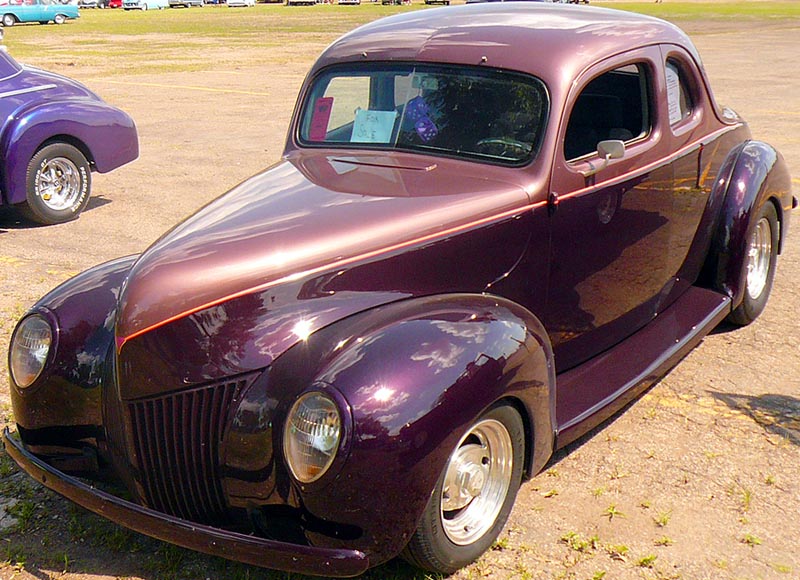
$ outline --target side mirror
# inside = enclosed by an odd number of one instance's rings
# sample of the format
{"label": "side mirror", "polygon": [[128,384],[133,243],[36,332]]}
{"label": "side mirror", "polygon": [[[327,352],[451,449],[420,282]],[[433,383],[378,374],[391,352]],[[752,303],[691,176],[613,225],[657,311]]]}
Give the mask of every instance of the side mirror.
{"label": "side mirror", "polygon": [[619,140],[606,140],[598,143],[597,148],[598,155],[603,158],[604,158],[607,163],[610,159],[619,159],[625,156],[625,145],[623,141]]}
{"label": "side mirror", "polygon": [[611,159],[619,159],[624,157],[625,151],[625,145],[623,141],[619,140],[605,140],[599,142],[597,146],[597,153],[603,160],[602,164],[595,166],[589,161],[590,169],[586,171],[580,171],[584,178],[591,177],[601,170],[607,167]]}

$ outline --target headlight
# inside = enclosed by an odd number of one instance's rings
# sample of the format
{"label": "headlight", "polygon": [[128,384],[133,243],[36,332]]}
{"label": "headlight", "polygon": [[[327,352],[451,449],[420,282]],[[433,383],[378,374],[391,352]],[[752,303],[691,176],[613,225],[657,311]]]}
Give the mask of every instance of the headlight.
{"label": "headlight", "polygon": [[9,352],[9,366],[12,379],[17,386],[21,388],[29,387],[40,375],[46,364],[53,340],[53,331],[49,322],[42,315],[34,314],[22,320],[15,330]]}
{"label": "headlight", "polygon": [[295,478],[302,483],[310,483],[318,479],[327,471],[334,459],[338,449],[342,431],[340,413],[334,401],[328,396],[320,392],[311,392],[301,396],[291,407],[284,430],[284,454],[289,467]]}

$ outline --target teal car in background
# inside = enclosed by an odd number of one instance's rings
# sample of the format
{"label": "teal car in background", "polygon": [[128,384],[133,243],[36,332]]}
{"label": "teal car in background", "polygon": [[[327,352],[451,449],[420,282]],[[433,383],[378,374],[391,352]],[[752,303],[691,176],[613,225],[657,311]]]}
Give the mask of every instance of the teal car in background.
{"label": "teal car in background", "polygon": [[3,26],[10,27],[17,23],[38,22],[42,24],[46,24],[52,21],[56,24],[63,24],[68,19],[79,18],[79,10],[77,5],[59,3],[52,0],[0,0],[0,11]]}

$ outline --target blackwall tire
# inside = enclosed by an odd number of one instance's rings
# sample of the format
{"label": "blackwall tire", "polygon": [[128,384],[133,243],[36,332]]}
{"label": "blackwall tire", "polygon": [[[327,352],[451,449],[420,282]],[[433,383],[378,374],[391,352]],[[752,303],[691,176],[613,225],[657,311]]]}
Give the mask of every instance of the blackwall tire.
{"label": "blackwall tire", "polygon": [[476,560],[491,547],[505,524],[520,486],[524,461],[525,435],[523,423],[519,414],[511,405],[498,405],[489,410],[470,427],[450,456],[424,511],[422,518],[403,553],[403,557],[416,566],[436,573],[450,574]]}
{"label": "blackwall tire", "polygon": [[67,222],[77,218],[87,205],[91,194],[91,173],[90,166],[85,156],[74,146],[63,143],[53,143],[42,148],[32,157],[28,165],[26,180],[26,201],[21,207],[23,214],[30,219],[39,223],[48,225]]}
{"label": "blackwall tire", "polygon": [[766,202],[760,209],[757,215],[745,249],[746,255],[743,275],[745,279],[745,286],[744,295],[741,303],[728,317],[729,322],[741,326],[750,324],[761,314],[766,306],[772,287],[777,261],[777,253],[779,242],[779,224],[775,207],[771,202]]}

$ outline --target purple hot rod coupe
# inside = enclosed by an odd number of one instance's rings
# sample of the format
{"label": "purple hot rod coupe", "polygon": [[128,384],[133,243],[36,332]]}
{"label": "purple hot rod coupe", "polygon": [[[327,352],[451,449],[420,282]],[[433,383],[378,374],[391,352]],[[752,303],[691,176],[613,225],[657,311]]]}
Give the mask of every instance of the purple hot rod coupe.
{"label": "purple hot rod coupe", "polygon": [[[748,325],[764,309],[793,206],[788,170],[778,151],[751,137],[745,121],[715,103],[695,48],[683,32],[664,21],[617,11],[531,3],[503,3],[415,11],[367,24],[331,44],[312,68],[301,90],[282,160],[205,207],[140,254],[97,266],[54,289],[27,313],[14,331],[8,360],[18,437],[5,433],[7,452],[37,480],[87,508],[141,532],[193,549],[260,566],[327,576],[352,576],[400,554],[425,569],[449,573],[477,559],[500,533],[522,480],[539,472],[557,448],[573,441],[650,386],[722,320]],[[133,499],[123,500],[68,474],[113,473]]]}
{"label": "purple hot rod coupe", "polygon": [[16,205],[27,218],[42,224],[56,224],[75,219],[88,203],[91,195],[91,171],[105,173],[133,160],[138,156],[138,139],[134,122],[126,113],[109,105],[83,85],[63,76],[18,63],[5,51],[0,52],[0,204]]}

